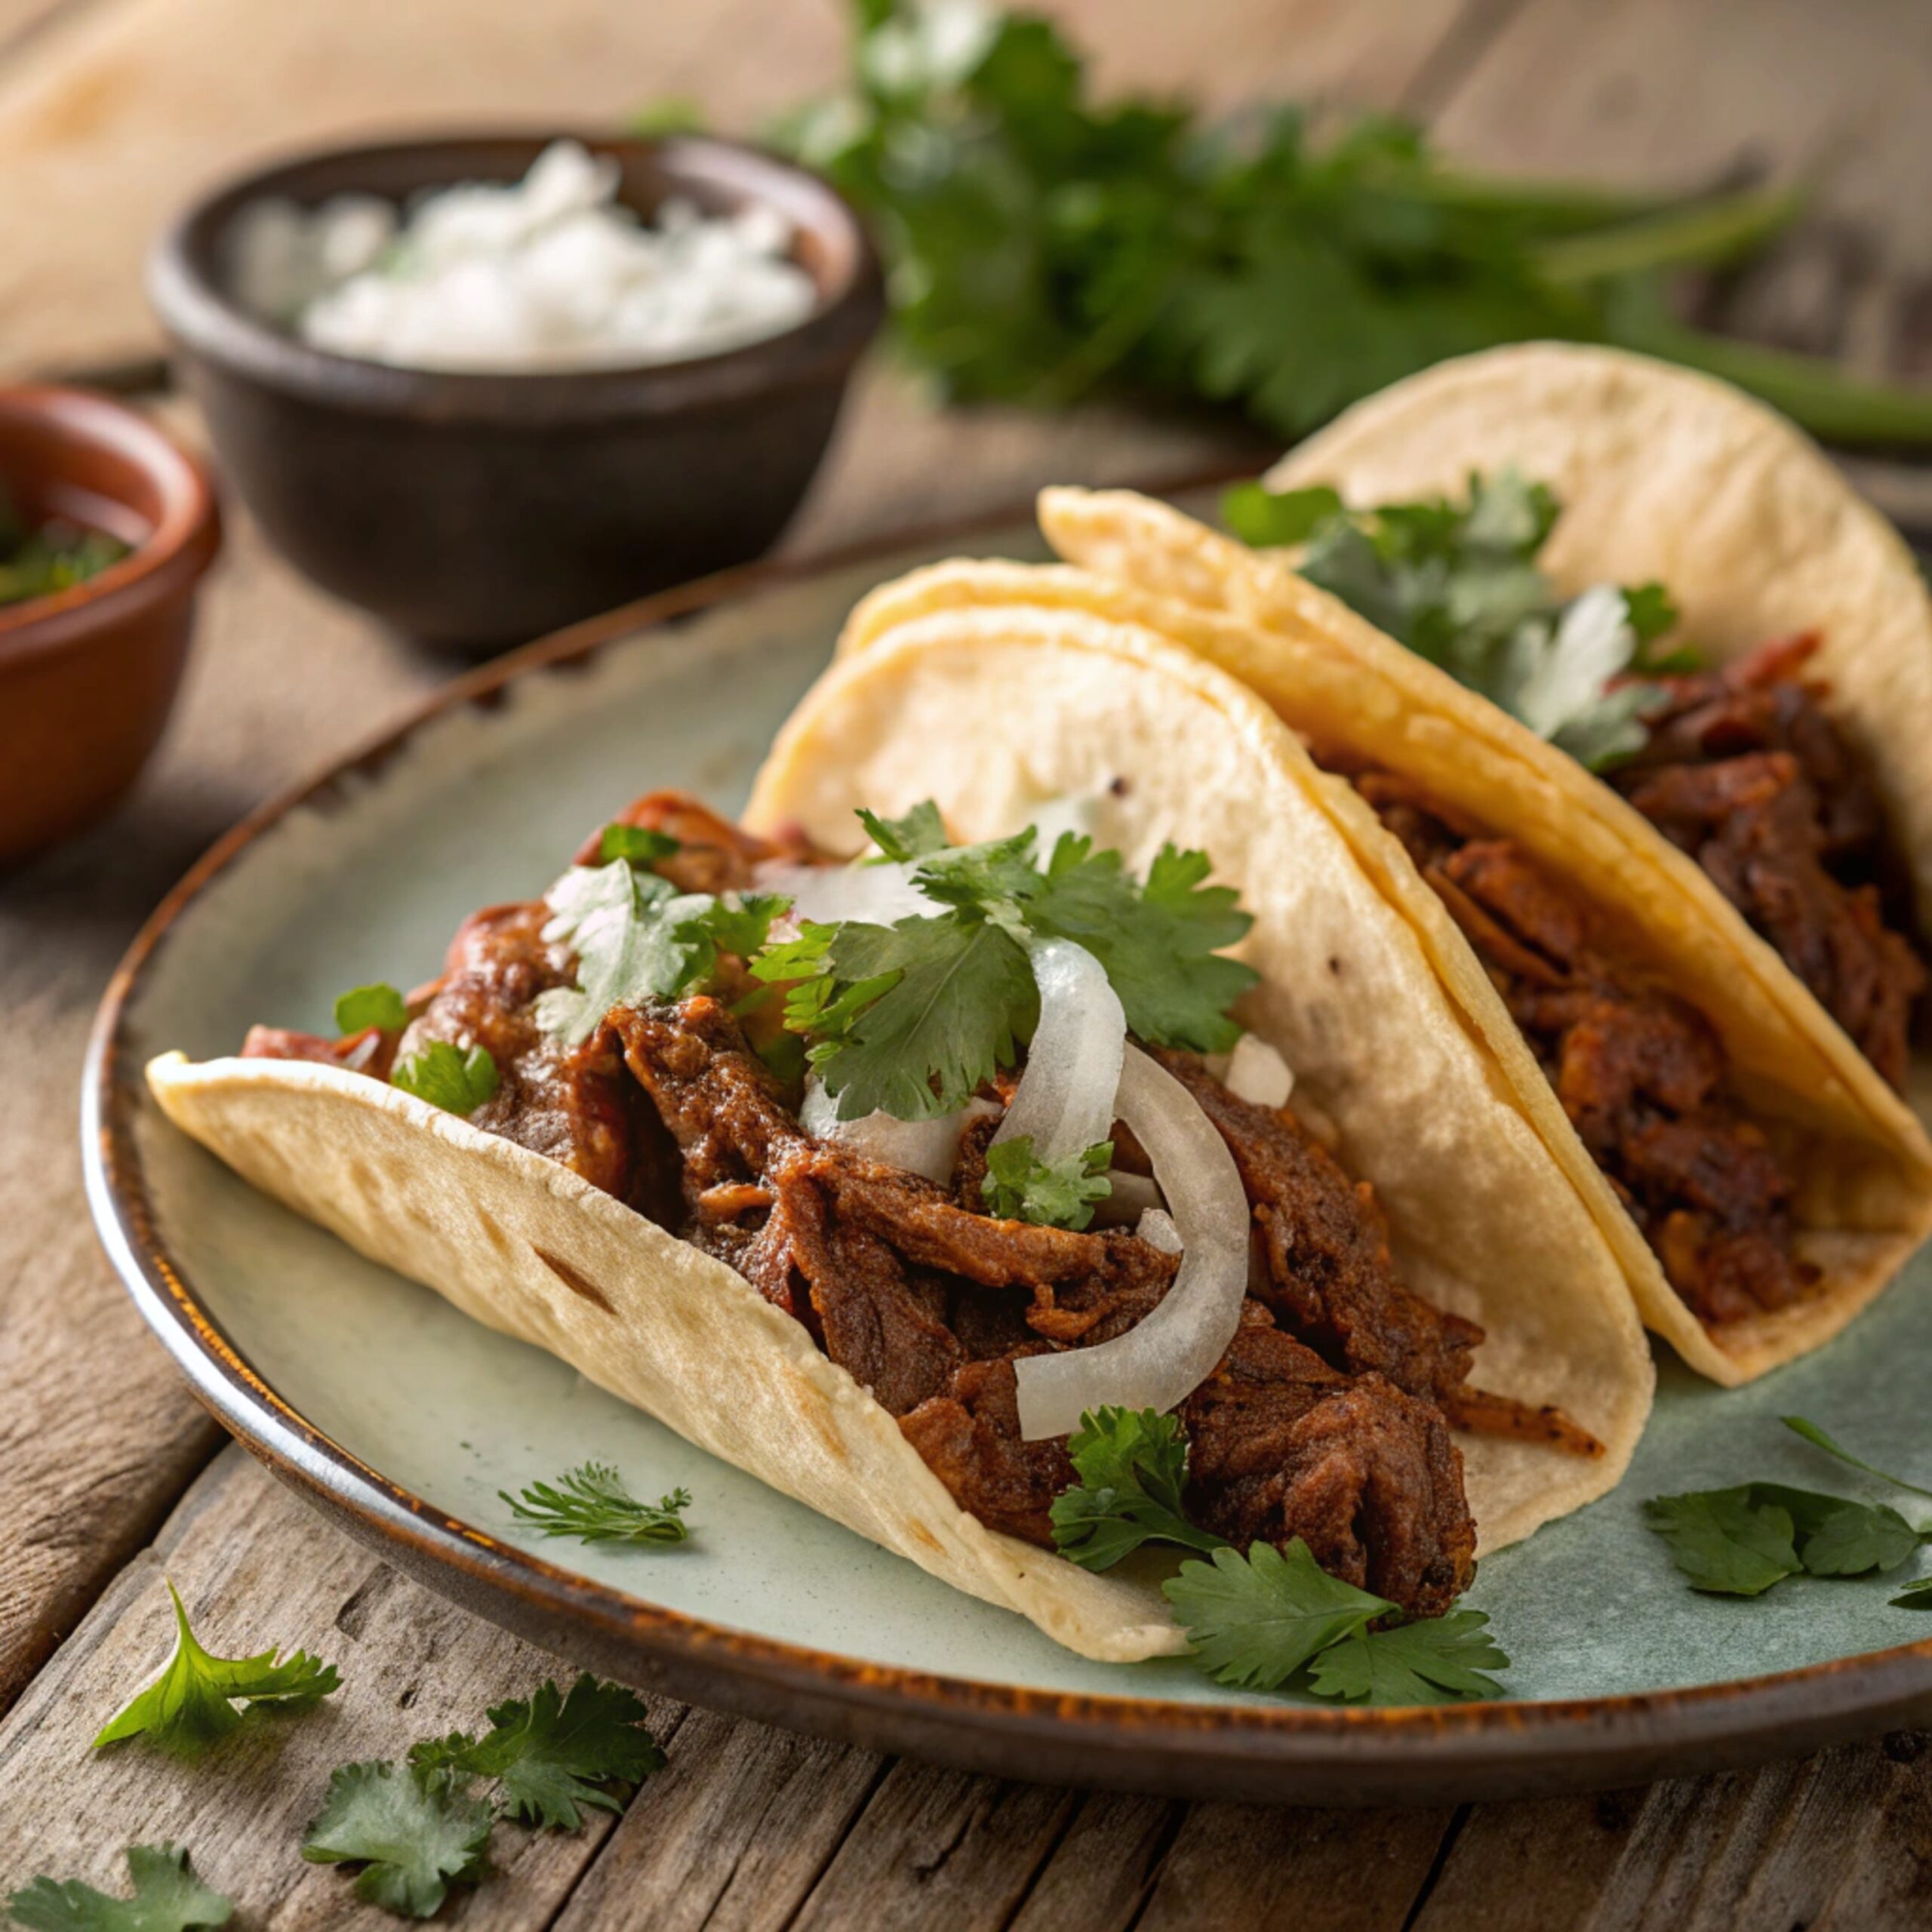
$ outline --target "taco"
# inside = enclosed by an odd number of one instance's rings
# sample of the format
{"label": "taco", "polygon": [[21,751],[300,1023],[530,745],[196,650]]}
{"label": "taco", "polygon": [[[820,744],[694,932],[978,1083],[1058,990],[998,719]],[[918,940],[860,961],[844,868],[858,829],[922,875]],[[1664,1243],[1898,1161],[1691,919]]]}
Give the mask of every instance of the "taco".
{"label": "taco", "polygon": [[492,1326],[544,1347],[703,1447],[1091,1657],[1125,1660],[1184,1648],[1157,1586],[1100,1571],[1109,1554],[1060,1500],[1077,1482],[1068,1443],[1149,1411],[1177,1416],[1190,1455],[1180,1506],[1197,1544],[1305,1542],[1322,1566],[1420,1617],[1444,1610],[1487,1552],[1614,1485],[1648,1412],[1653,1369],[1610,1251],[1334,821],[1331,790],[1275,715],[1235,681],[1154,638],[1084,617],[1010,629],[972,619],[930,623],[829,673],[783,732],[740,827],[676,794],[651,794],[590,838],[545,899],[492,907],[463,924],[439,977],[410,995],[361,988],[339,1008],[339,1038],[257,1029],[235,1058],[156,1060],[149,1078],[167,1115],[259,1186]]}
{"label": "taco", "polygon": [[[1932,1147],[1898,1093],[1922,972],[1904,875],[1921,867],[1908,760],[1872,741],[1873,701],[1909,721],[1932,688],[1932,614],[1903,549],[1787,426],[1706,379],[1607,352],[1537,347],[1450,365],[1361,406],[1270,478],[1294,487],[1237,507],[1311,543],[1293,556],[1328,584],[1130,493],[1047,492],[1041,521],[1060,554],[1112,583],[1067,594],[1180,641],[1247,681],[1375,810],[1381,833],[1356,850],[1425,930],[1439,971],[1503,1059],[1524,1105],[1614,1241],[1645,1319],[1703,1374],[1735,1384],[1821,1343],[1878,1294],[1932,1225]],[[1700,663],[1643,642],[1672,600]],[[1726,660],[1777,627],[1798,640]],[[1447,484],[1466,498],[1392,501]]]}

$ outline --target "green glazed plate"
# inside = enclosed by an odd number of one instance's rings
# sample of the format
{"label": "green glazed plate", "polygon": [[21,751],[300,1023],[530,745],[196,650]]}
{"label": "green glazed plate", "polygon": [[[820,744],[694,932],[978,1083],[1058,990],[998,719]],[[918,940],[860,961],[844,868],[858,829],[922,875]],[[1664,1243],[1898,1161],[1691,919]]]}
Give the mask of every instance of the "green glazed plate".
{"label": "green glazed plate", "polygon": [[[1932,1476],[1924,1422],[1932,1313],[1924,1258],[1850,1331],[1823,1352],[1743,1391],[1720,1392],[1664,1360],[1654,1419],[1620,1490],[1484,1564],[1472,1595],[1512,1657],[1509,1702],[1398,1711],[1343,1709],[1220,1689],[1182,1660],[1105,1666],[1064,1652],[1017,1617],[973,1601],[691,1446],[541,1352],[472,1324],[432,1294],[370,1263],[251,1189],[160,1119],[140,1079],[152,1054],[232,1052],[251,1020],[325,1029],[334,992],[378,977],[407,984],[433,974],[449,933],[475,906],[540,891],[583,832],[641,791],[675,785],[735,808],[774,730],[828,657],[841,620],[866,589],[920,561],[955,551],[1036,555],[1037,539],[1016,527],[819,568],[746,571],[580,628],[458,682],[398,733],[238,826],[159,909],[110,988],[98,1023],[84,1097],[89,1189],[103,1239],[143,1314],[223,1423],[320,1506],[423,1581],[575,1660],[717,1706],[825,1734],[1025,1777],[1324,1802],[1429,1801],[1621,1782],[1801,1752],[1857,1732],[1932,1719],[1931,1626],[1887,1604],[1900,1579],[1791,1582],[1750,1603],[1693,1594],[1640,1518],[1647,1496],[1764,1478],[1863,1495],[1874,1492],[1778,1426],[1781,1414],[1811,1416],[1882,1466]],[[638,1490],[690,1489],[694,1540],[668,1552],[547,1542],[518,1527],[499,1496],[591,1458],[617,1464]]]}

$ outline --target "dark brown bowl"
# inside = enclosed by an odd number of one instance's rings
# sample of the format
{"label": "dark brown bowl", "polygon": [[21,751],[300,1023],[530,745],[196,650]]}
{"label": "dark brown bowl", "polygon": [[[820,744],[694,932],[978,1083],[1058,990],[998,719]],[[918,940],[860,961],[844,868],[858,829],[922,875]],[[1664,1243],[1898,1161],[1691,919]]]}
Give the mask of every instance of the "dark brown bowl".
{"label": "dark brown bowl", "polygon": [[724,353],[655,365],[566,374],[495,375],[410,370],[320,352],[245,312],[227,291],[226,236],[239,209],[265,195],[311,205],[348,191],[401,200],[458,181],[516,180],[547,144],[547,137],[504,136],[424,140],[342,150],[286,163],[229,184],[198,203],[158,242],[150,265],[150,295],[206,417],[223,472],[285,555],[316,583],[411,635],[469,650],[495,649],[678,582],[750,559],[771,547],[796,507],[827,445],[852,367],[884,316],[882,281],[875,255],[851,208],[818,177],[752,148],[707,137],[583,140],[620,164],[624,202],[645,214],[673,192],[715,214],[761,203],[777,207],[797,231],[796,257],[817,284],[820,306],[791,331]]}
{"label": "dark brown bowl", "polygon": [[0,388],[0,478],[29,523],[58,516],[101,529],[134,546],[131,554],[99,574],[58,595],[0,608],[0,865],[16,860],[102,817],[131,786],[159,737],[173,705],[191,636],[196,587],[220,546],[214,494],[202,468],[140,415],[107,398],[60,387]]}

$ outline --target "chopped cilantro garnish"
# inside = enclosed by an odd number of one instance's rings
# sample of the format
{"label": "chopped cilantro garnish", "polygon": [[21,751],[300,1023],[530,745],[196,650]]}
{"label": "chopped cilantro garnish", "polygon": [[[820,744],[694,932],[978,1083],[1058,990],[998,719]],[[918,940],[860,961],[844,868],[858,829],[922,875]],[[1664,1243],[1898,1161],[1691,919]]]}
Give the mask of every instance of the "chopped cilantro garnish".
{"label": "chopped cilantro garnish", "polygon": [[1049,1510],[1056,1546],[1073,1561],[1091,1570],[1105,1571],[1148,1542],[1164,1542],[1209,1552],[1223,1546],[1225,1540],[1188,1522],[1182,1505],[1187,1475],[1188,1443],[1179,1419],[1153,1411],[1109,1407],[1083,1415],[1080,1426],[1067,1440],[1068,1454],[1081,1481],[1057,1497]]}
{"label": "chopped cilantro garnish", "polygon": [[189,1932],[189,1929],[225,1925],[233,1914],[232,1902],[207,1887],[190,1872],[186,1849],[170,1844],[132,1846],[125,1853],[134,1891],[128,1899],[117,1898],[77,1880],[60,1881],[41,1876],[5,1900],[5,1909],[16,1923],[32,1932]]}
{"label": "chopped cilantro garnish", "polygon": [[1051,1164],[1035,1156],[1030,1135],[989,1145],[981,1192],[990,1213],[996,1217],[1079,1230],[1090,1225],[1097,1203],[1109,1196],[1112,1187],[1106,1177],[1113,1150],[1112,1141],[1099,1143],[1064,1162]]}
{"label": "chopped cilantro garnish", "polygon": [[680,1514],[691,1504],[691,1494],[680,1487],[661,1497],[654,1506],[633,1496],[614,1466],[587,1462],[559,1478],[555,1484],[539,1482],[525,1488],[518,1498],[499,1491],[519,1523],[549,1537],[571,1536],[584,1542],[620,1541],[638,1545],[682,1542],[690,1533]]}
{"label": "chopped cilantro garnish", "polygon": [[401,1030],[408,1025],[409,1015],[402,994],[386,983],[378,983],[355,988],[338,997],[334,1005],[334,1018],[338,1033],[346,1036],[373,1028],[386,1032]]}
{"label": "chopped cilantro garnish", "polygon": [[721,952],[749,954],[764,944],[771,923],[789,903],[778,895],[680,894],[662,876],[619,859],[594,868],[574,867],[552,890],[547,900],[553,915],[543,931],[547,942],[569,945],[577,955],[577,985],[552,989],[540,996],[536,1009],[539,1025],[572,1046],[583,1043],[613,1007],[678,997],[714,974]]}
{"label": "chopped cilantro garnish", "polygon": [[492,1056],[480,1044],[463,1050],[449,1041],[436,1040],[396,1064],[390,1074],[391,1084],[444,1110],[466,1118],[496,1093],[500,1076]]}
{"label": "chopped cilantro garnish", "polygon": [[382,1761],[341,1765],[333,1774],[322,1809],[310,1823],[302,1846],[302,1857],[312,1863],[361,1864],[353,1887],[357,1897],[399,1915],[427,1918],[439,1910],[452,1884],[474,1884],[485,1875],[494,1812],[488,1804],[469,1793],[467,1776],[451,1769],[416,1769]]}
{"label": "chopped cilantro garnish", "polygon": [[488,1710],[491,1730],[479,1740],[460,1732],[417,1743],[408,1754],[411,1766],[419,1774],[443,1771],[500,1780],[502,1810],[514,1820],[533,1826],[574,1832],[581,1828],[584,1807],[622,1812],[625,1800],[603,1787],[612,1784],[634,1788],[665,1764],[665,1756],[644,1722],[647,1708],[633,1691],[618,1684],[600,1681],[587,1672],[580,1675],[566,1698],[547,1680],[530,1700],[510,1700]]}
{"label": "chopped cilantro garnish", "polygon": [[338,1687],[336,1669],[299,1649],[282,1658],[274,1647],[247,1658],[224,1658],[211,1656],[195,1639],[179,1595],[171,1582],[166,1585],[175,1611],[176,1644],[158,1678],[109,1721],[93,1740],[95,1749],[145,1733],[167,1749],[190,1754],[237,1730],[244,1721],[237,1703],[291,1710],[306,1709]]}
{"label": "chopped cilantro garnish", "polygon": [[1240,1030],[1226,1009],[1257,980],[1254,970],[1218,952],[1241,939],[1251,924],[1231,888],[1207,886],[1207,856],[1163,846],[1143,884],[1128,873],[1118,853],[1094,851],[1091,838],[1063,834],[1042,869],[1032,830],[963,848],[933,847],[938,814],[924,805],[896,821],[860,814],[888,856],[912,866],[915,883],[941,910],[884,925],[805,924],[796,937],[768,947],[751,964],[760,980],[787,985],[785,1026],[811,1041],[809,1057],[846,1121],[881,1109],[902,1120],[930,1118],[960,1108],[999,1068],[1011,1066],[1038,1021],[1038,996],[1026,949],[1037,938],[1062,937],[1084,946],[1098,958],[1122,1001],[1129,1029],[1148,1042],[1214,1052],[1230,1047]]}
{"label": "chopped cilantro garnish", "polygon": [[678,839],[660,830],[632,826],[614,821],[603,827],[598,848],[600,861],[606,864],[619,860],[646,867],[660,859],[672,856],[681,848]]}
{"label": "chopped cilantro garnish", "polygon": [[1297,568],[1383,630],[1595,770],[1604,769],[1641,750],[1647,737],[1644,720],[1661,694],[1644,677],[1695,665],[1684,652],[1655,661],[1646,649],[1675,623],[1677,614],[1662,586],[1598,586],[1565,602],[1536,562],[1561,507],[1548,488],[1506,469],[1488,478],[1472,475],[1466,504],[1441,498],[1351,512],[1324,486],[1276,494],[1256,483],[1238,486],[1223,497],[1223,517],[1233,532],[1251,543],[1306,545]]}

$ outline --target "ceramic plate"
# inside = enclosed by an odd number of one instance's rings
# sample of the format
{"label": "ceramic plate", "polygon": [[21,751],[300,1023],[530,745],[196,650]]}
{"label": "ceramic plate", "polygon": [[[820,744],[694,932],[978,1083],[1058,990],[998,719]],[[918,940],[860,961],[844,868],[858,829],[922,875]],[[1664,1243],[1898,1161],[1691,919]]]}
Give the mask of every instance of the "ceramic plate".
{"label": "ceramic plate", "polygon": [[[1860,1730],[1932,1718],[1932,1647],[1912,1614],[1887,1607],[1897,1581],[1792,1582],[1749,1604],[1694,1595],[1640,1519],[1647,1496],[1764,1477],[1858,1494],[1857,1481],[1777,1426],[1786,1412],[1818,1418],[1879,1464],[1921,1473],[1932,1311],[1924,1262],[1829,1349],[1744,1391],[1718,1392],[1665,1361],[1654,1420],[1620,1491],[1484,1564],[1472,1594],[1512,1658],[1510,1702],[1403,1711],[1344,1709],[1223,1690],[1182,1660],[1103,1666],[1063,1651],[1017,1616],[971,1600],[686,1444],[537,1350],[488,1331],[256,1193],[159,1118],[140,1082],[143,1062],[168,1047],[201,1057],[233,1051],[251,1020],[325,1029],[335,992],[378,977],[406,984],[436,971],[448,934],[475,906],[542,890],[584,830],[644,789],[677,785],[735,808],[774,728],[829,657],[840,620],[871,584],[962,544],[949,540],[815,569],[751,571],[585,626],[457,683],[396,734],[245,823],[202,862],[155,915],[110,989],[98,1023],[84,1103],[90,1189],[103,1238],[143,1313],[226,1426],[328,1511],[429,1585],[576,1660],[704,1703],[802,1728],[1014,1775],[1192,1794],[1208,1792],[1324,1801],[1438,1799],[1639,1779],[1801,1750]],[[592,1458],[618,1464],[640,1489],[689,1488],[694,1540],[671,1552],[546,1543],[518,1529],[498,1495]],[[1032,555],[1037,542],[1022,528],[974,534],[974,551]]]}

